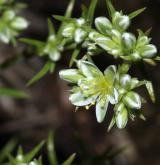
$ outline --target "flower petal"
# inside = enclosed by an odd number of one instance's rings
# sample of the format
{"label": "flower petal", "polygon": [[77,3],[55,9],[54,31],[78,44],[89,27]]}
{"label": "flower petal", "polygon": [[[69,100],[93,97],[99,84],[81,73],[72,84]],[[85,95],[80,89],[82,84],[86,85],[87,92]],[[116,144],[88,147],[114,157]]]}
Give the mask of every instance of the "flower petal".
{"label": "flower petal", "polygon": [[107,111],[108,105],[109,102],[107,98],[98,98],[96,106],[96,114],[97,122],[101,123],[101,121],[102,123],[104,119]]}
{"label": "flower petal", "polygon": [[116,108],[115,116],[117,127],[121,129],[125,128],[126,125],[128,121],[128,112],[126,108],[122,102],[121,104],[119,104]]}
{"label": "flower petal", "polygon": [[77,63],[78,67],[81,71],[83,74],[84,75],[88,78],[95,78],[93,77],[103,75],[101,71],[97,68],[98,67],[94,65],[94,64],[87,61],[81,60],[80,59]]}
{"label": "flower petal", "polygon": [[113,105],[118,103],[118,98],[119,94],[117,90],[114,88],[112,93],[109,95],[108,94],[108,99],[111,104],[113,104]]}
{"label": "flower petal", "polygon": [[88,98],[84,97],[83,93],[80,91],[76,92],[78,93],[74,93],[70,95],[69,99],[73,105],[78,106],[85,106],[90,104],[94,102],[97,96],[93,96],[89,97]]}
{"label": "flower petal", "polygon": [[60,78],[66,81],[73,83],[77,83],[80,79],[84,78],[80,73],[78,70],[79,69],[65,69],[67,70],[63,70],[59,72]]}
{"label": "flower petal", "polygon": [[116,66],[112,65],[110,65],[110,66],[106,68],[104,72],[105,76],[107,79],[108,80],[113,84],[114,80],[115,80],[116,72]]}

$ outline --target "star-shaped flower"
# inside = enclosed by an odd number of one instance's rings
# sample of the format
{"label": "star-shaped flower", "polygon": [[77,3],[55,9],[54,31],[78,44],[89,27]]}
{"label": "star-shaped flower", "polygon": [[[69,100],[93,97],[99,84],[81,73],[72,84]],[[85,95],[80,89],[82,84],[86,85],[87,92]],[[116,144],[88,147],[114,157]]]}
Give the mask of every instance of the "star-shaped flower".
{"label": "star-shaped flower", "polygon": [[118,95],[117,91],[114,87],[114,83],[116,74],[116,67],[112,65],[113,66],[110,66],[102,73],[94,64],[87,61],[81,60],[80,59],[77,63],[78,69],[68,69],[60,71],[60,77],[65,80],[73,84],[73,87],[71,91],[71,95],[70,95],[69,99],[73,105],[78,106],[76,107],[84,106],[88,109],[91,105],[96,105],[96,113],[97,121],[101,123],[104,119],[107,111],[108,105],[109,103],[114,104],[116,104],[118,100]]}

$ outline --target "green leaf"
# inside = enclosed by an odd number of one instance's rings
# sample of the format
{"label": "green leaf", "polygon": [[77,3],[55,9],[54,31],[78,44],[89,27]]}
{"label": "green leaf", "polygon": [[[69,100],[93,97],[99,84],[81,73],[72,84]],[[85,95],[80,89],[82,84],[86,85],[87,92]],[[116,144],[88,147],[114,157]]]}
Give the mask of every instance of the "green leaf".
{"label": "green leaf", "polygon": [[73,22],[74,19],[73,18],[69,18],[65,16],[55,15],[53,15],[54,18],[59,21],[64,22],[68,22],[66,23],[70,22]]}
{"label": "green leaf", "polygon": [[92,0],[88,11],[87,21],[89,21],[90,25],[93,23],[94,15],[96,7],[98,0]]}
{"label": "green leaf", "polygon": [[50,164],[51,165],[58,165],[58,161],[56,155],[54,141],[53,143],[54,139],[54,136],[52,132],[50,132],[48,137],[47,146],[48,156]]}
{"label": "green leaf", "polygon": [[43,47],[45,44],[44,42],[32,39],[26,38],[22,38],[20,39],[19,40],[19,41],[27,44],[35,46],[39,48]]}
{"label": "green leaf", "polygon": [[108,127],[107,132],[110,132],[111,128],[112,129],[116,122],[115,120],[115,116],[113,116],[111,121]]}
{"label": "green leaf", "polygon": [[82,13],[82,17],[86,20],[88,16],[88,11],[87,7],[83,4],[81,6]]}
{"label": "green leaf", "polygon": [[153,66],[156,66],[156,62],[154,60],[150,59],[143,59],[143,61]]}
{"label": "green leaf", "polygon": [[18,163],[14,157],[9,153],[8,156],[8,158],[11,164],[13,165],[17,165]]}
{"label": "green leaf", "polygon": [[[70,2],[65,13],[65,17],[68,18],[70,18],[72,14],[73,9],[75,2],[75,0],[70,0]],[[61,39],[62,35],[62,32],[65,25],[65,22],[63,22],[60,27],[57,34],[58,39]]]}
{"label": "green leaf", "polygon": [[17,140],[13,139],[14,140],[9,141],[5,146],[0,152],[0,162],[4,162],[3,161],[7,156],[8,154],[12,152],[15,147],[17,143]]}
{"label": "green leaf", "polygon": [[79,47],[75,49],[72,55],[69,65],[69,67],[73,67],[72,66],[74,62],[74,59],[75,61],[80,52],[80,48]]}
{"label": "green leaf", "polygon": [[143,12],[146,8],[146,7],[143,8],[135,11],[130,14],[129,13],[129,18],[132,19],[134,18]]}
{"label": "green leaf", "polygon": [[151,32],[152,28],[151,26],[150,28],[145,31],[144,35],[145,35],[149,36]]}
{"label": "green leaf", "polygon": [[28,162],[32,160],[42,147],[45,143],[45,141],[43,141],[31,151],[27,154],[26,154],[24,158],[25,162]]}
{"label": "green leaf", "polygon": [[160,55],[156,56],[155,60],[160,61],[160,56],[158,56]]}
{"label": "green leaf", "polygon": [[111,18],[112,18],[116,11],[112,4],[111,0],[106,0],[106,2],[108,10],[110,17]]}
{"label": "green leaf", "polygon": [[49,36],[55,34],[55,30],[52,22],[51,19],[48,18],[48,26]]}
{"label": "green leaf", "polygon": [[52,69],[52,65],[56,65],[52,62],[50,61],[48,61],[38,73],[27,83],[27,86],[29,86],[36,82],[40,79],[46,74],[47,74],[48,70],[49,72],[51,67]]}
{"label": "green leaf", "polygon": [[23,155],[23,151],[22,146],[19,146],[18,149],[18,155]]}
{"label": "green leaf", "polygon": [[71,165],[75,158],[76,154],[75,153],[71,155],[62,165]]}
{"label": "green leaf", "polygon": [[28,96],[26,93],[20,90],[12,89],[8,88],[0,87],[0,96],[8,96],[13,97],[19,99],[27,98]]}
{"label": "green leaf", "polygon": [[70,0],[70,2],[65,13],[65,16],[69,18],[72,16],[72,13],[75,2],[75,0]]}
{"label": "green leaf", "polygon": [[9,67],[10,67],[15,64],[16,64],[22,60],[24,58],[20,55],[22,54],[18,54],[17,56],[14,56],[7,59],[7,60],[0,64],[0,69],[1,71],[8,68]]}

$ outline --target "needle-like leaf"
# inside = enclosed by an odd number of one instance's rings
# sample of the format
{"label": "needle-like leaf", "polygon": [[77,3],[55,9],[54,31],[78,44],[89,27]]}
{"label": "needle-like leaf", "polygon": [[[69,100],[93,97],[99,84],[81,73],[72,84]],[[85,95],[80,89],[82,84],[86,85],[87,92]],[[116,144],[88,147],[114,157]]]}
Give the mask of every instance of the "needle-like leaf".
{"label": "needle-like leaf", "polygon": [[89,21],[90,25],[93,23],[94,15],[96,7],[98,0],[92,0],[88,11],[87,21]]}
{"label": "needle-like leaf", "polygon": [[31,85],[40,79],[49,71],[51,70],[49,69],[53,67],[51,66],[56,64],[52,63],[54,62],[48,61],[40,71],[27,83],[27,86],[30,86]]}
{"label": "needle-like leaf", "polygon": [[143,8],[135,11],[130,14],[129,13],[129,18],[132,19],[134,18],[143,12],[146,8],[146,7]]}
{"label": "needle-like leaf", "polygon": [[48,18],[48,26],[49,36],[55,34],[55,30],[52,22],[51,19]]}
{"label": "needle-like leaf", "polygon": [[0,96],[8,96],[13,97],[19,99],[27,98],[28,96],[25,92],[20,90],[8,88],[0,87]]}

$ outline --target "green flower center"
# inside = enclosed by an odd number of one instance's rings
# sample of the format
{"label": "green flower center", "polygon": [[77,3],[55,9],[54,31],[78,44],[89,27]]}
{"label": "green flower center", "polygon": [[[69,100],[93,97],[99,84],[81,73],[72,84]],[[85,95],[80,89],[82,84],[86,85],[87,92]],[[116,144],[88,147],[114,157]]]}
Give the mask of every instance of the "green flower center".
{"label": "green flower center", "polygon": [[80,87],[82,90],[83,94],[87,97],[91,96],[92,95],[96,95],[96,94],[105,96],[110,94],[112,90],[113,86],[113,85],[112,81],[108,78],[104,76],[101,76],[96,78],[88,80],[87,79],[83,80],[81,84],[80,83]]}

